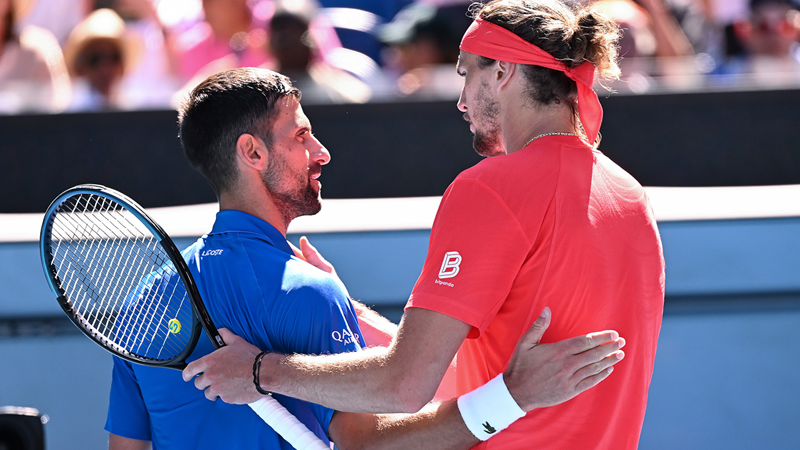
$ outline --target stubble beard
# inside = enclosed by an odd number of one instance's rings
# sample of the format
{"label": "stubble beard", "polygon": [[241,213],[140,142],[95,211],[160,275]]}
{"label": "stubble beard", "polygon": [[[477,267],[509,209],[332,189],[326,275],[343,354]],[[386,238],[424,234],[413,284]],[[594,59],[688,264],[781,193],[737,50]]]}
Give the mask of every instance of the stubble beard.
{"label": "stubble beard", "polygon": [[473,139],[473,147],[480,156],[487,157],[491,157],[505,155],[506,152],[501,143],[501,134],[498,119],[500,112],[500,106],[498,102],[490,97],[488,93],[489,89],[488,83],[483,82],[480,87],[476,96],[477,106],[473,117],[477,118],[487,128],[486,131],[479,130],[476,124]]}
{"label": "stubble beard", "polygon": [[495,132],[484,133],[476,129],[476,131],[473,137],[473,147],[480,156],[487,157],[492,157],[506,154],[499,142],[499,130],[492,130]]}
{"label": "stubble beard", "polygon": [[287,227],[291,221],[298,217],[306,215],[314,215],[320,212],[322,206],[321,199],[321,190],[315,189],[310,182],[310,174],[317,173],[321,170],[318,163],[312,164],[308,171],[300,173],[292,177],[288,175],[289,170],[284,159],[275,156],[273,152],[273,156],[267,169],[262,175],[264,186],[268,193],[272,198]]}

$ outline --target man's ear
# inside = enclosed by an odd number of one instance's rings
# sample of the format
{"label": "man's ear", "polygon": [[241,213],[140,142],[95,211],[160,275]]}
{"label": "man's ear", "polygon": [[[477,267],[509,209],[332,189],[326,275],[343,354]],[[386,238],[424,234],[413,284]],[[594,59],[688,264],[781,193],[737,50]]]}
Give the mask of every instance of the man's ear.
{"label": "man's ear", "polygon": [[267,168],[268,162],[268,152],[265,143],[259,138],[248,133],[239,136],[237,140],[236,147],[237,159],[243,164],[260,172]]}
{"label": "man's ear", "polygon": [[499,90],[506,86],[517,70],[518,64],[498,60],[495,69],[495,79],[498,91]]}

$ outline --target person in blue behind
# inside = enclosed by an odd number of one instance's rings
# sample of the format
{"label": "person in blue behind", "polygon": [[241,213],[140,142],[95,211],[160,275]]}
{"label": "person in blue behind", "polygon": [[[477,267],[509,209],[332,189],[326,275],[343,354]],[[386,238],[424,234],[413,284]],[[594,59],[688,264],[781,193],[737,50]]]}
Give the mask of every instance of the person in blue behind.
{"label": "person in blue behind", "polygon": [[[285,76],[265,69],[241,68],[214,75],[195,88],[180,112],[181,139],[187,159],[208,179],[218,197],[220,208],[212,231],[183,252],[215,325],[226,328],[223,338],[234,333],[263,350],[285,353],[325,354],[357,351],[366,345],[358,324],[364,324],[364,332],[372,332],[363,317],[363,305],[351,301],[340,279],[317,263],[310,264],[303,259],[316,256],[303,241],[301,255],[285,239],[287,226],[295,217],[317,213],[321,207],[319,180],[321,169],[331,156],[311,132],[311,126],[300,105],[300,93]],[[134,365],[115,357],[106,431],[110,432],[110,450],[155,449],[291,448],[248,407],[209,400],[191,384],[183,381],[180,371]],[[378,416],[342,412],[279,395],[275,397],[324,441],[333,440],[342,450],[367,443],[379,447],[386,443],[401,448],[469,448],[479,441],[467,430],[453,400],[413,416]],[[511,365],[523,373],[521,390],[547,393],[560,404],[606,378],[623,342],[614,331],[579,337],[552,344],[537,345],[549,322],[549,316],[543,316],[523,339]],[[209,339],[202,337],[189,362],[214,351]],[[171,283],[164,276],[156,283]]]}

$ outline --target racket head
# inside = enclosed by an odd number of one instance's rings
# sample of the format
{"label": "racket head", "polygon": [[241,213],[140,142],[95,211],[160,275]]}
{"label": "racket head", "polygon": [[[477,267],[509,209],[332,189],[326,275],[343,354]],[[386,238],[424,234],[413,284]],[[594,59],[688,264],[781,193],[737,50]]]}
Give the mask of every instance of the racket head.
{"label": "racket head", "polygon": [[40,238],[41,257],[46,278],[60,305],[72,322],[86,335],[111,353],[134,363],[182,369],[197,343],[201,330],[205,329],[215,346],[223,344],[203,304],[195,283],[181,254],[167,234],[136,202],[119,192],[101,185],[79,185],[65,191],[54,200],[45,213]]}

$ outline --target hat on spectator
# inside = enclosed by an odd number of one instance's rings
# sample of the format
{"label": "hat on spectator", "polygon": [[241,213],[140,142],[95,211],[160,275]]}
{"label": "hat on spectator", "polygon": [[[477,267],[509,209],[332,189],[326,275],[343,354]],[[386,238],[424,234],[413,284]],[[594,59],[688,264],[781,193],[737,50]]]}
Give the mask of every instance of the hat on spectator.
{"label": "hat on spectator", "polygon": [[115,42],[120,48],[123,66],[126,72],[136,64],[141,56],[142,48],[141,43],[127,32],[124,22],[117,13],[110,9],[99,9],[94,11],[73,29],[68,38],[64,47],[64,57],[70,76],[75,76],[77,72],[78,60],[83,49],[90,43],[96,40],[103,40]]}

